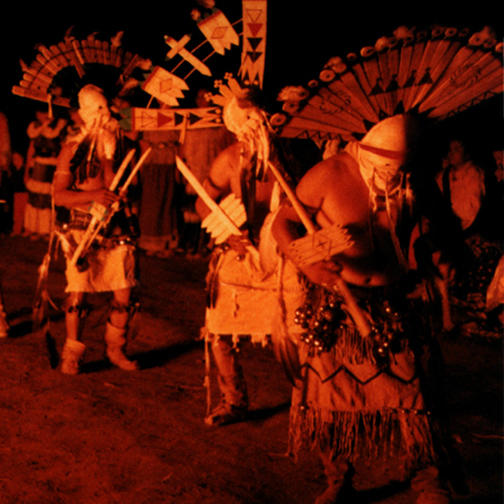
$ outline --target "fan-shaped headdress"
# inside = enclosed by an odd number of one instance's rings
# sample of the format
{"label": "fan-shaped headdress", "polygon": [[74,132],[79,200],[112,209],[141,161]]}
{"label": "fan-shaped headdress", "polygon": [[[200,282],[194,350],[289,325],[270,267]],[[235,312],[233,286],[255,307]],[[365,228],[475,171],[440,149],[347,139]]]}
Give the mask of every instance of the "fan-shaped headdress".
{"label": "fan-shaped headdress", "polygon": [[[350,52],[345,58],[333,57],[326,64],[316,79],[310,80],[306,86],[285,87],[277,98],[283,103],[282,110],[271,116],[271,125],[280,136],[312,139],[320,146],[332,141],[344,142],[359,161],[359,168],[369,190],[372,207],[376,210],[378,194],[385,196],[387,214],[392,222],[390,207],[392,194],[399,205],[412,199],[407,175],[400,168],[410,149],[408,121],[418,115],[435,120],[442,120],[503,92],[503,65],[502,56],[503,42],[498,42],[488,27],[473,35],[467,30],[435,26],[429,30],[398,28],[391,37],[382,37],[372,46],[362,48],[359,54]],[[392,238],[398,258],[406,265],[397,237],[393,231]]]}
{"label": "fan-shaped headdress", "polygon": [[280,135],[290,137],[311,138],[319,144],[331,139],[347,141],[361,140],[371,128],[385,118],[404,113],[414,113],[438,120],[446,118],[491,97],[503,91],[502,56],[503,42],[498,42],[489,28],[472,34],[467,30],[437,26],[427,30],[409,29],[405,27],[397,28],[391,37],[382,37],[372,46],[362,48],[359,54],[351,53],[344,57],[334,57],[329,60],[316,79],[311,80],[305,87],[285,87],[277,97],[283,104],[282,111],[273,115],[271,123]]}
{"label": "fan-shaped headdress", "polygon": [[114,80],[113,84],[116,94],[120,94],[122,89],[127,88],[129,79],[137,67],[147,71],[152,65],[151,61],[122,48],[122,30],[108,40],[99,40],[94,33],[81,40],[76,39],[71,33],[70,27],[61,42],[47,47],[41,44],[36,47],[37,53],[34,59],[29,65],[20,60],[21,68],[23,73],[18,85],[13,86],[12,91],[15,95],[39,101],[66,107],[70,107],[76,83],[85,84],[88,73],[96,74],[95,69],[99,67],[103,74],[107,69],[107,81]]}

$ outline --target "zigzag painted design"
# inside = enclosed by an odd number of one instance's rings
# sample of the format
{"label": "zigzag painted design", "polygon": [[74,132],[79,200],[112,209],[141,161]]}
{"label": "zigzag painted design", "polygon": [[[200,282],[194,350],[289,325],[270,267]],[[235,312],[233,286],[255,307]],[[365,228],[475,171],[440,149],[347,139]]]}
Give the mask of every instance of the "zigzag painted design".
{"label": "zigzag painted design", "polygon": [[419,30],[400,27],[391,36],[378,39],[374,46],[362,48],[359,53],[351,53],[344,57],[334,57],[329,60],[316,78],[308,82],[306,86],[293,86],[284,88],[277,99],[283,103],[282,110],[273,114],[271,121],[278,134],[285,137],[314,138],[316,129],[322,132],[324,136],[347,141],[359,139],[377,122],[393,115],[410,111],[421,114],[436,120],[442,120],[503,92],[503,41],[498,41],[488,29],[472,34],[467,31],[449,27],[437,27],[427,30]]}
{"label": "zigzag painted design", "polygon": [[[418,377],[418,373],[414,374],[411,379],[407,380],[396,375],[386,370],[380,370],[368,379],[366,380],[361,380],[347,368],[343,365],[342,365],[322,381],[322,378],[320,383],[326,383],[336,377],[339,373],[344,372],[354,380],[360,384],[364,386],[370,383],[381,375],[385,374],[399,381],[404,384],[409,384],[415,381]],[[304,364],[301,368],[307,368],[313,371],[320,379],[320,374],[309,364]]]}

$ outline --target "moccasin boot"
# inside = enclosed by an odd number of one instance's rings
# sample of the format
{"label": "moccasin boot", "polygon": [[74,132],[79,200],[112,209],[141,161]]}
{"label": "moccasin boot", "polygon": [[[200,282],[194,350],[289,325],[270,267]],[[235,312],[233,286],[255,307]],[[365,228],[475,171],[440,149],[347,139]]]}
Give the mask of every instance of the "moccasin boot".
{"label": "moccasin boot", "polygon": [[106,354],[110,362],[121,369],[128,371],[133,371],[138,370],[138,362],[130,360],[124,353],[124,349],[126,344],[126,337],[125,337],[127,330],[124,328],[119,328],[113,325],[109,322],[107,322],[105,335],[106,349]]}
{"label": "moccasin boot", "polygon": [[0,291],[0,338],[4,338],[8,336],[9,325],[7,319],[6,313],[4,309],[1,288]]}
{"label": "moccasin boot", "polygon": [[239,406],[228,403],[223,399],[212,411],[210,414],[205,417],[205,424],[211,426],[219,426],[239,422],[245,420],[248,410],[246,406]]}
{"label": "moccasin boot", "polygon": [[0,338],[6,338],[8,335],[9,325],[7,321],[5,312],[3,310],[0,304]]}
{"label": "moccasin boot", "polygon": [[314,504],[335,504],[347,502],[347,500],[342,500],[343,494],[347,495],[347,491],[350,484],[350,468],[349,464],[346,460],[342,459],[332,461],[328,455],[324,454],[320,454],[321,459],[324,467],[324,471],[326,476],[327,486],[326,490],[320,495],[316,499]]}
{"label": "moccasin boot", "polygon": [[74,375],[78,374],[80,369],[80,362],[82,358],[86,348],[84,344],[76,340],[67,339],[64,345],[61,357],[61,364],[60,369],[63,374]]}
{"label": "moccasin boot", "polygon": [[451,504],[450,494],[442,484],[439,478],[439,472],[437,468],[433,466],[431,466],[419,471],[418,471],[412,479],[411,484],[411,488],[416,492],[417,496],[415,504]]}

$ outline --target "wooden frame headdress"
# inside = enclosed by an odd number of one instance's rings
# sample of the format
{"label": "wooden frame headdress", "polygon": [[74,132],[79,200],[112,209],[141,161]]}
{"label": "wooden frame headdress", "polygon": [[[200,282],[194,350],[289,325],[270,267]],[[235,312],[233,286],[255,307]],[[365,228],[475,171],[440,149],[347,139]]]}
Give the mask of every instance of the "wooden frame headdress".
{"label": "wooden frame headdress", "polygon": [[396,29],[391,37],[380,37],[373,46],[363,47],[359,52],[331,58],[319,73],[318,77],[308,82],[306,86],[287,86],[280,93],[278,97],[283,109],[272,116],[271,123],[279,135],[287,137],[310,138],[320,145],[326,141],[336,139],[347,141],[360,140],[375,124],[388,117],[403,113],[416,113],[435,120],[443,120],[503,92],[503,43],[498,41],[492,31],[486,27],[479,32],[472,33],[467,29],[435,26],[426,30],[403,27]]}

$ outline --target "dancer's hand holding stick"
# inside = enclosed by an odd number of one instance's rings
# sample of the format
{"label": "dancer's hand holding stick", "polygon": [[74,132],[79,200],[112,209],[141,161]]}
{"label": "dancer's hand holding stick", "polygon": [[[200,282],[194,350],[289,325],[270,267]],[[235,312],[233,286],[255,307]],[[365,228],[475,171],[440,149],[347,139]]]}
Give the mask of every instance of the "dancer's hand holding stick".
{"label": "dancer's hand holding stick", "polygon": [[[337,274],[335,284],[333,288],[341,294],[344,300],[350,314],[356,325],[359,332],[363,338],[367,338],[371,332],[371,327],[368,320],[358,305],[356,300],[343,279]],[[304,207],[286,181],[283,176],[273,163],[269,162],[269,167],[292,205],[296,213],[307,231],[308,235],[314,237],[323,230],[318,230]],[[333,255],[349,247],[351,243],[343,230],[339,226],[335,226],[329,236],[325,235],[323,246],[321,249],[322,254],[327,254],[327,250],[331,250]],[[313,262],[324,259],[318,254],[312,254]],[[328,246],[326,240],[334,244]],[[312,242],[313,244],[320,243],[320,240]]]}

